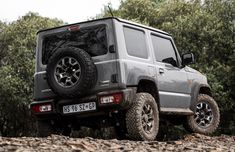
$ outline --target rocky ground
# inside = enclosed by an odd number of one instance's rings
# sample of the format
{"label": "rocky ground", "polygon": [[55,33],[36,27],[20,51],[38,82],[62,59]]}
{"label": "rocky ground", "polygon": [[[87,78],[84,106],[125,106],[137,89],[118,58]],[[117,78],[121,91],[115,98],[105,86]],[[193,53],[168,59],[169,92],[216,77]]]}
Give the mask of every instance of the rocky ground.
{"label": "rocky ground", "polygon": [[211,137],[198,134],[192,134],[190,135],[185,135],[183,139],[174,141],[169,141],[165,142],[155,141],[147,142],[149,141],[140,141],[118,140],[114,139],[110,140],[95,139],[90,137],[84,138],[71,138],[63,136],[53,135],[46,138],[36,138],[30,137],[12,138],[0,137],[0,152],[6,151],[25,152],[42,151],[47,152],[54,152],[79,151],[89,151],[93,152],[94,151],[98,152],[107,151],[111,152],[111,151],[115,152],[124,151],[136,151],[138,152],[153,151],[208,151],[212,152],[221,151],[228,151],[235,152],[235,136],[226,136],[224,135],[216,137]]}

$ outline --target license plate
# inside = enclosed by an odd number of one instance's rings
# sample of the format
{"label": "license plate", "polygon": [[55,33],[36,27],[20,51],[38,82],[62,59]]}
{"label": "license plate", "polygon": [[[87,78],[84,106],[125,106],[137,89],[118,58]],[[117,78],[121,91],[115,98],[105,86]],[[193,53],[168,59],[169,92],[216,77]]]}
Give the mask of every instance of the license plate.
{"label": "license plate", "polygon": [[63,112],[64,114],[73,113],[79,112],[90,111],[96,110],[96,103],[94,102],[88,102],[90,103],[85,103],[70,105],[63,106]]}

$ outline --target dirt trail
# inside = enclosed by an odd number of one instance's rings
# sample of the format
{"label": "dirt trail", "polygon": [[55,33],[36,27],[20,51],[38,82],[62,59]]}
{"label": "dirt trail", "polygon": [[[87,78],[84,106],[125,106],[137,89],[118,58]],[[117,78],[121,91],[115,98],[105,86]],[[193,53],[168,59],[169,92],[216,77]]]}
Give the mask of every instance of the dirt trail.
{"label": "dirt trail", "polygon": [[224,135],[216,137],[211,137],[198,134],[192,134],[190,135],[186,135],[183,139],[174,141],[163,142],[155,141],[147,142],[149,141],[140,141],[118,140],[114,139],[110,140],[106,140],[90,138],[89,137],[85,138],[71,138],[63,136],[53,135],[46,138],[20,137],[22,138],[10,138],[0,137],[0,152],[4,151],[27,152],[39,151],[50,152],[83,151],[99,152],[106,151],[111,151],[115,152],[124,151],[134,151],[138,152],[153,151],[180,151],[178,152],[185,151],[209,151],[213,152],[220,151],[228,151],[235,152],[235,136],[226,136]]}

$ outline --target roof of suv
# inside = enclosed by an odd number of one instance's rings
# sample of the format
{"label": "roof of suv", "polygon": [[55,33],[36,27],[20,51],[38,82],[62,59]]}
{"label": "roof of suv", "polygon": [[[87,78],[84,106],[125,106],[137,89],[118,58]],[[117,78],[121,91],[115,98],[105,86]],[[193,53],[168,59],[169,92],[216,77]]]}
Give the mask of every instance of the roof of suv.
{"label": "roof of suv", "polygon": [[119,18],[113,17],[106,17],[108,18],[104,18],[92,20],[81,22],[70,24],[65,25],[52,28],[40,30],[37,33],[37,34],[41,32],[55,29],[63,27],[70,26],[78,24],[86,23],[91,22],[103,20],[114,19],[119,20],[117,21],[122,22],[124,23],[133,25],[144,28],[150,30],[160,33],[167,35],[171,35],[170,34],[164,31],[151,27],[137,23],[130,21]]}

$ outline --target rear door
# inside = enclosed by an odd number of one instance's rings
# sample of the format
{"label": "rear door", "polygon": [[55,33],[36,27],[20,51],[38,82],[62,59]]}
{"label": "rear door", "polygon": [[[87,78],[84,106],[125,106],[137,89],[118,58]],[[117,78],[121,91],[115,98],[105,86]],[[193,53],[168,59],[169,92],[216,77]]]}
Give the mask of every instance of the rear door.
{"label": "rear door", "polygon": [[184,68],[180,68],[180,65],[179,56],[176,49],[172,39],[170,37],[158,34],[152,33],[151,36],[153,51],[154,49],[155,61],[156,69],[158,82],[158,86],[160,99],[160,103],[161,111],[172,111],[172,109],[177,108],[182,108],[184,109],[189,107],[191,97],[190,96],[190,87],[189,89],[187,74]]}
{"label": "rear door", "polygon": [[[34,77],[34,100],[41,100],[48,99],[56,97],[56,95],[51,89],[47,82],[46,75],[46,70],[48,61],[53,53],[59,48],[63,45],[63,47],[77,47],[81,48],[89,53],[96,66],[98,75],[97,82],[96,86],[91,90],[87,92],[88,94],[109,89],[118,88],[118,83],[116,82],[117,68],[117,64],[116,55],[115,51],[108,51],[115,47],[113,20],[111,19],[104,19],[106,20],[101,20],[85,22],[46,30],[38,32],[37,53],[36,71]],[[103,45],[97,45],[101,43]],[[111,81],[113,77],[113,82]]]}

